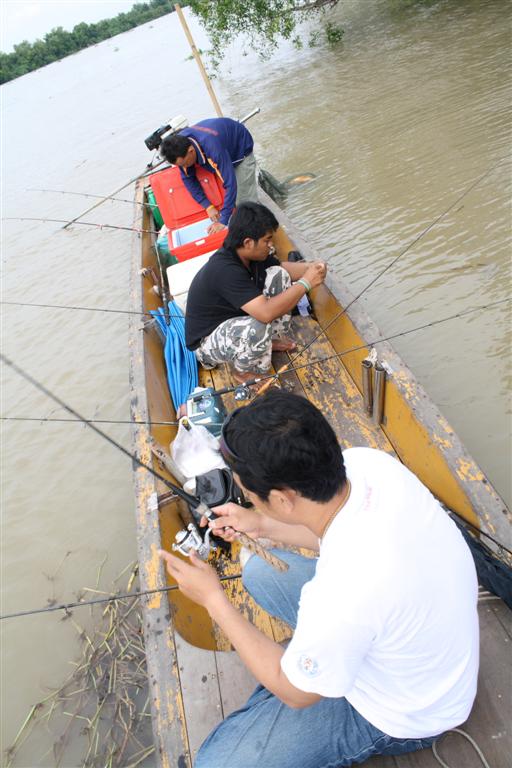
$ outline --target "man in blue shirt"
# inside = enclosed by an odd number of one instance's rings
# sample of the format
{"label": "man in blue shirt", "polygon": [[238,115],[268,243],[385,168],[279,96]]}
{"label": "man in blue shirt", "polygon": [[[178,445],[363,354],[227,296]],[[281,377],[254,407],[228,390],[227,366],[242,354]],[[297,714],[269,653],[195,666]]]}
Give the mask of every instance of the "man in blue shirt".
{"label": "man in blue shirt", "polygon": [[[210,234],[226,226],[236,204],[244,200],[257,200],[256,165],[253,153],[253,138],[243,124],[230,118],[214,118],[204,120],[165,139],[161,144],[160,152],[170,163],[179,167],[185,186],[193,198],[205,209],[212,223],[208,230]],[[218,211],[207,198],[196,176],[196,165],[207,169],[218,176],[224,188],[225,194],[222,210]]]}

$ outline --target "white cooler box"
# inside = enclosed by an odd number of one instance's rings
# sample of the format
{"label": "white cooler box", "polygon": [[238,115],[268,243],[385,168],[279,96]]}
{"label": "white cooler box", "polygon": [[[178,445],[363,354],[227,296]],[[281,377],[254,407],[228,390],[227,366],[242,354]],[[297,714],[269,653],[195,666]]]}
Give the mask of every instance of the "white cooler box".
{"label": "white cooler box", "polygon": [[182,311],[185,313],[188,291],[193,278],[201,268],[208,260],[214,251],[209,252],[170,266],[167,270],[167,275],[170,292],[172,296]]}

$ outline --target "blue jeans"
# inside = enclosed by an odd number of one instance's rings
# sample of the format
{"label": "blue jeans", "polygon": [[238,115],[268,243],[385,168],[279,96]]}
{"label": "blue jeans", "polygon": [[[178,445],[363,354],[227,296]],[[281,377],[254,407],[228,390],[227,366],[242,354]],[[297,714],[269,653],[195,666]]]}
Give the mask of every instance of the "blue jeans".
{"label": "blue jeans", "polygon": [[[363,762],[374,755],[396,755],[430,746],[437,736],[427,739],[398,739],[385,734],[362,717],[345,698],[325,698],[306,709],[289,708],[260,684],[244,706],[230,715],[212,731],[199,750],[194,768],[337,768]],[[243,571],[243,585],[253,597],[269,614],[281,618],[294,629],[296,625],[299,599],[302,586],[314,576],[316,561],[292,553],[274,550],[277,555],[288,562],[289,570],[285,573],[277,572],[257,556],[252,555]]]}

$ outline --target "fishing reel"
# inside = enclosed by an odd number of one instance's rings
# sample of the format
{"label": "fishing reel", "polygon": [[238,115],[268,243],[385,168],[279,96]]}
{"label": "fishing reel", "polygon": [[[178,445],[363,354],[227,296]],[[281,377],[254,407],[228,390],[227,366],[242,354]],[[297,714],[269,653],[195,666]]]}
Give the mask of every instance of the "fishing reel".
{"label": "fishing reel", "polygon": [[230,502],[233,502],[241,506],[253,506],[245,498],[242,490],[236,483],[232,471],[227,468],[217,468],[196,477],[196,497],[198,501],[197,505],[188,505],[196,525],[192,522],[188,525],[186,530],[180,530],[175,537],[175,542],[172,546],[173,551],[177,551],[187,556],[194,550],[203,561],[207,559],[211,551],[219,549],[227,555],[230,551],[231,545],[223,539],[212,534],[211,530],[208,526],[203,538],[198,528],[202,518],[213,520],[216,516],[211,508]]}
{"label": "fishing reel", "polygon": [[172,544],[172,550],[179,552],[188,557],[192,552],[197,554],[199,558],[205,561],[207,560],[211,550],[216,548],[210,542],[211,531],[208,527],[203,540],[198,530],[194,524],[190,523],[185,530],[179,530],[175,537],[175,543]]}
{"label": "fishing reel", "polygon": [[178,114],[178,116],[171,118],[167,124],[163,125],[146,138],[144,141],[149,150],[158,150],[162,141],[167,135],[171,135],[188,126],[188,122],[184,116]]}
{"label": "fishing reel", "polygon": [[237,401],[242,401],[250,399],[251,393],[250,387],[245,384],[241,384],[235,388],[234,393],[234,399]]}

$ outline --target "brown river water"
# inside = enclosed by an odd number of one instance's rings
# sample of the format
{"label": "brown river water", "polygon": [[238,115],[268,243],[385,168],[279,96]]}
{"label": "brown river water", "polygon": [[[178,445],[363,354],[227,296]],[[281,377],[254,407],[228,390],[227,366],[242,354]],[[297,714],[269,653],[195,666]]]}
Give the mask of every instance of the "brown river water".
{"label": "brown river water", "polygon": [[[345,29],[344,39],[334,50],[281,47],[274,58],[264,63],[241,43],[230,48],[215,87],[225,114],[240,118],[258,105],[262,112],[250,121],[260,163],[279,179],[304,171],[316,173],[316,181],[290,194],[285,209],[330,265],[357,293],[487,170],[491,173],[361,297],[369,314],[387,335],[507,297],[511,282],[510,49],[509,5],[501,0],[444,0],[414,3],[398,0],[347,0],[333,13]],[[174,14],[134,30],[3,86],[3,217],[28,216],[70,219],[86,209],[89,199],[33,188],[106,195],[141,171],[150,158],[142,139],[179,112],[193,122],[214,112]],[[83,586],[109,589],[113,578],[137,557],[130,461],[80,424],[35,421],[2,421],[2,614],[45,605],[49,598],[70,602]],[[511,501],[510,305],[503,305],[396,340],[395,346],[507,502]],[[89,419],[129,420],[127,315],[2,305],[2,345],[5,353]],[[2,239],[2,300],[127,310],[130,233],[79,227],[62,232],[58,224],[5,221]],[[56,613],[2,621],[2,748],[9,746],[31,706],[64,678],[77,654],[76,630]],[[1,416],[67,418],[67,414],[8,369],[3,368]],[[132,205],[109,202],[86,217],[86,221],[131,226]],[[40,736],[25,747],[16,765],[53,765],[53,755],[42,756],[52,742]],[[102,425],[117,440],[129,446],[129,425],[124,423]],[[203,32],[191,21],[197,45],[206,48]],[[117,196],[131,200],[131,187]],[[86,608],[77,619],[87,624]]]}

